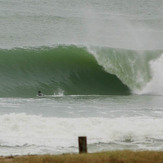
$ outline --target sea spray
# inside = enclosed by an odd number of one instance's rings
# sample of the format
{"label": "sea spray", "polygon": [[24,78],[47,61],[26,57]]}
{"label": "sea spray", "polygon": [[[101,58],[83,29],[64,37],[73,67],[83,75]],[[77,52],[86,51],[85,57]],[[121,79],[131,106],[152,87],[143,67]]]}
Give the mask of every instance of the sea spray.
{"label": "sea spray", "polygon": [[162,86],[163,80],[163,75],[162,71],[163,63],[163,54],[158,58],[156,59],[151,61],[150,64],[151,79],[144,89],[143,89],[141,93],[146,94],[161,95],[163,95],[163,84]]}

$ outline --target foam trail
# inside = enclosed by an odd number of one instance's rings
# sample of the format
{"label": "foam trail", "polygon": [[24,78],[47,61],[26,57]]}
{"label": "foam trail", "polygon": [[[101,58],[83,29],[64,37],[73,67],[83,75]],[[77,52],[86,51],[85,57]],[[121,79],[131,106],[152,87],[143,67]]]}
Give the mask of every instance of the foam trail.
{"label": "foam trail", "polygon": [[163,75],[162,71],[163,63],[163,53],[159,58],[150,62],[150,65],[152,78],[148,84],[146,86],[141,92],[143,94],[148,94],[163,95]]}
{"label": "foam trail", "polygon": [[[76,138],[80,135],[86,135],[89,139],[89,143],[97,143],[99,139],[101,142],[107,143],[109,142],[113,142],[117,140],[122,141],[128,141],[130,138],[130,141],[144,141],[148,138],[163,139],[163,126],[162,128],[163,119],[159,118],[155,119],[148,117],[129,117],[113,118],[115,119],[109,118],[67,118],[45,117],[33,115],[28,115],[24,113],[17,114],[13,113],[11,114],[0,115],[0,121],[2,125],[0,127],[1,136],[0,137],[0,145],[17,146],[23,146],[24,144],[31,145],[42,146],[40,145],[47,146],[51,146],[55,147],[60,146],[67,147],[72,145],[76,147]],[[58,142],[56,141],[60,139],[63,141]]]}

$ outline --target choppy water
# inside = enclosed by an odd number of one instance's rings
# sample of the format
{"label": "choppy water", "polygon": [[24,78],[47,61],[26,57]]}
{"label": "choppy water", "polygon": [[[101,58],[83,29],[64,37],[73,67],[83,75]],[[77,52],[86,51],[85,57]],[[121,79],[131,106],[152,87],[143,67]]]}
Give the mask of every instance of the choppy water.
{"label": "choppy water", "polygon": [[94,152],[106,150],[126,149],[139,150],[163,150],[163,129],[162,124],[163,108],[162,110],[163,103],[162,96],[141,96],[133,95],[131,96],[56,96],[44,98],[29,98],[25,99],[17,98],[10,98],[0,99],[0,120],[1,124],[0,129],[1,133],[0,140],[1,155],[32,154],[42,154],[49,153],[53,154],[78,152],[78,136],[87,136],[88,140],[88,152]]}
{"label": "choppy water", "polygon": [[[93,152],[105,150],[122,149],[145,150],[163,150],[163,129],[162,125],[163,119],[163,75],[162,71],[163,63],[163,50],[162,46],[163,38],[163,0],[140,0],[134,1],[126,0],[122,1],[118,0],[86,0],[78,1],[72,0],[68,1],[37,0],[35,1],[27,0],[18,1],[0,0],[0,125],[0,155],[6,155],[39,154],[50,153],[54,154],[72,152],[78,152],[77,137],[83,135],[88,137],[88,151]],[[36,96],[39,89],[46,95],[42,99]]]}

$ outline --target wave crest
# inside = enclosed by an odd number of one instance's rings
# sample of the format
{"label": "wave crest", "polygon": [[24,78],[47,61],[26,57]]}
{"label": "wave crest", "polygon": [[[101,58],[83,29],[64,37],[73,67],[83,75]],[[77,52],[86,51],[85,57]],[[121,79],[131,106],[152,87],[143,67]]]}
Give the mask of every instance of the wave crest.
{"label": "wave crest", "polygon": [[130,92],[129,88],[120,81],[115,75],[108,73],[104,71],[103,67],[98,64],[93,55],[90,54],[85,47],[69,46],[58,46],[56,47],[46,47],[32,48],[26,49],[20,48],[8,50],[0,50],[0,72],[1,76],[0,85],[0,96],[4,97],[7,96],[13,97],[14,96],[22,97],[26,96],[28,97],[35,96],[38,90],[40,90],[46,94],[53,94],[59,89],[63,90],[64,94],[68,95],[77,94],[75,95],[101,94],[105,95],[112,94],[129,94]]}

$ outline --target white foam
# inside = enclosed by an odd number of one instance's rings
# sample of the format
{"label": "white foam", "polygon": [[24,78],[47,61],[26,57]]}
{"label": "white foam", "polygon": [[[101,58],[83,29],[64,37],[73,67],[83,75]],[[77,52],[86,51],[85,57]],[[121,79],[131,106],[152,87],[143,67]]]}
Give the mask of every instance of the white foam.
{"label": "white foam", "polygon": [[149,83],[147,83],[146,87],[139,93],[144,94],[150,94],[159,95],[163,95],[163,74],[162,70],[163,66],[163,53],[158,59],[154,60],[153,59],[150,63],[150,66],[152,78]]}
{"label": "white foam", "polygon": [[60,96],[58,97],[64,96],[64,89],[63,91],[60,87],[59,89],[55,91],[53,96]]}
{"label": "white foam", "polygon": [[89,140],[88,143],[95,143],[102,142],[106,143],[113,142],[117,140],[121,141],[125,141],[129,139],[133,141],[145,141],[146,137],[150,138],[163,139],[163,119],[154,119],[146,117],[114,118],[115,119],[107,118],[63,118],[45,117],[33,115],[28,115],[24,113],[15,114],[13,113],[11,114],[0,115],[0,145],[13,146],[35,145],[38,146],[49,146],[55,148],[59,146],[64,147],[68,147],[73,146],[77,147],[77,140],[78,136],[87,136]]}

